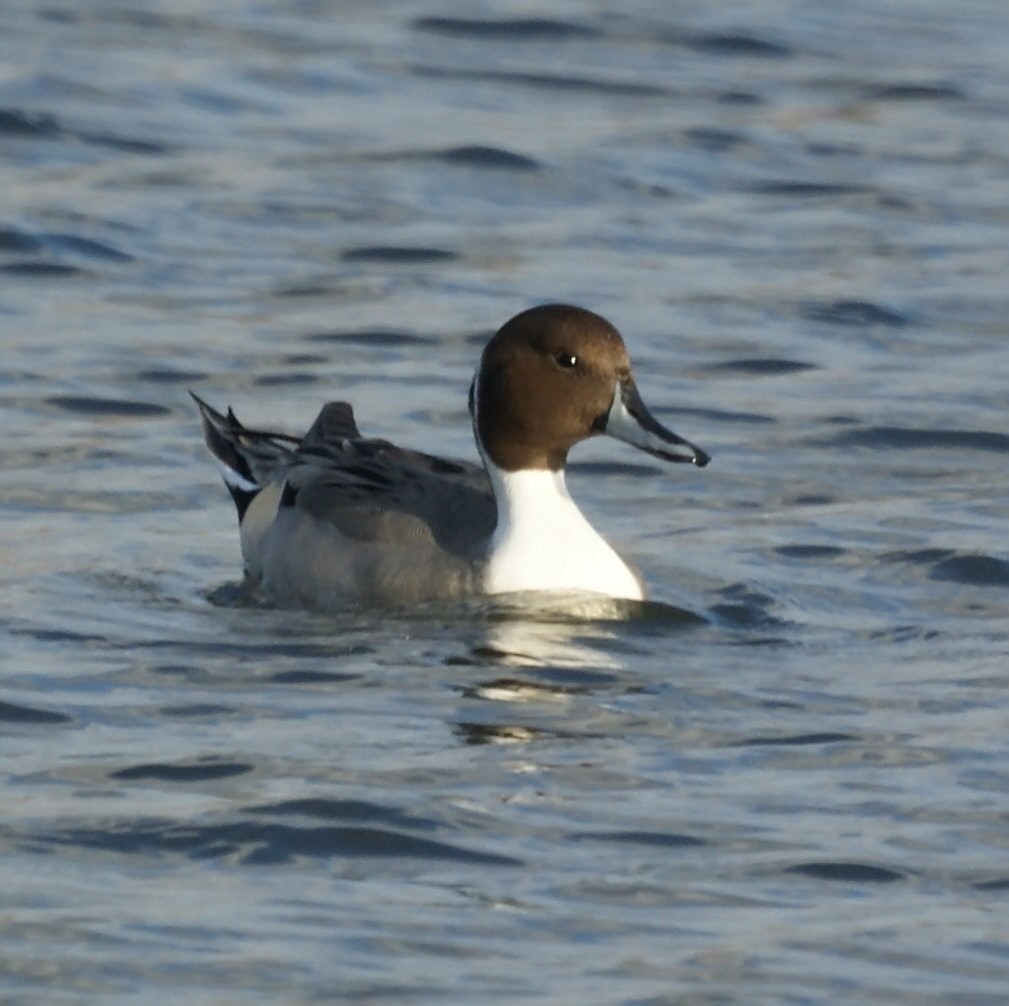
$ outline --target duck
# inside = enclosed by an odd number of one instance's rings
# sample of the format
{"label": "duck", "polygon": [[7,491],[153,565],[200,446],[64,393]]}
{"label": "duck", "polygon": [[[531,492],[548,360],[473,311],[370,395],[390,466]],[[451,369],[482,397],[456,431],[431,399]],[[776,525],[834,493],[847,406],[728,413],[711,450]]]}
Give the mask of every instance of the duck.
{"label": "duck", "polygon": [[481,464],[443,458],[362,435],[349,402],[328,402],[302,437],[244,426],[231,408],[223,415],[194,394],[207,447],[216,459],[237,510],[246,586],[268,602],[283,607],[334,610],[536,592],[600,595],[634,602],[646,599],[645,582],[588,521],[568,491],[564,475],[569,451],[583,440],[606,434],[665,462],[707,466],[711,456],[662,425],[647,408],[633,379],[628,351],[618,330],[602,316],[575,305],[552,303],[525,309],[506,322],[484,346],[468,395],[468,409]]}

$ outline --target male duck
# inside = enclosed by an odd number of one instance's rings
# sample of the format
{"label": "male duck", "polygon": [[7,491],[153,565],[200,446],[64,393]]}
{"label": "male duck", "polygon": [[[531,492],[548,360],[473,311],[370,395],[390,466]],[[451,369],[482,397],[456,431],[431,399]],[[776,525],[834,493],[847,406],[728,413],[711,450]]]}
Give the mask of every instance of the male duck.
{"label": "male duck", "polygon": [[710,456],[662,426],[647,410],[632,379],[628,354],[619,332],[602,317],[578,307],[553,303],[523,311],[504,325],[486,345],[469,392],[469,409],[483,467],[436,457],[360,435],[349,403],[327,403],[303,439],[244,427],[231,410],[222,416],[197,397],[207,444],[219,462],[238,511],[247,582],[277,604],[334,610],[356,605],[390,604],[526,591],[590,592],[616,598],[644,599],[641,581],[588,522],[566,490],[564,470],[568,452],[579,441],[605,433],[666,461],[706,466]]}

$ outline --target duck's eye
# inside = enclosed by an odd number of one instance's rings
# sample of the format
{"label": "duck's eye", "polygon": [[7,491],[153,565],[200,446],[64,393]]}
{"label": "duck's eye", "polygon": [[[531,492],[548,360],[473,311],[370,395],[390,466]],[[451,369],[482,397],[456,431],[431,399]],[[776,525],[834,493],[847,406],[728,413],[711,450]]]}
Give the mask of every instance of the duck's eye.
{"label": "duck's eye", "polygon": [[561,351],[556,353],[554,358],[557,364],[561,367],[567,369],[575,367],[577,363],[577,356],[567,351]]}

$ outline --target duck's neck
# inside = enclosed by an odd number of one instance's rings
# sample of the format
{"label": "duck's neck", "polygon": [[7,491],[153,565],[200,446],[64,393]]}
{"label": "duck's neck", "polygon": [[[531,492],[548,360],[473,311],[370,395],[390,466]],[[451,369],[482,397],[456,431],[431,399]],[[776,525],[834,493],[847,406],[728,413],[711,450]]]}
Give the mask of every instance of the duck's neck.
{"label": "duck's neck", "polygon": [[485,591],[492,594],[533,590],[588,591],[613,597],[640,600],[644,595],[640,581],[604,539],[592,527],[567,492],[563,471],[537,470],[503,471],[485,458],[497,505],[498,522],[491,540],[485,579]]}

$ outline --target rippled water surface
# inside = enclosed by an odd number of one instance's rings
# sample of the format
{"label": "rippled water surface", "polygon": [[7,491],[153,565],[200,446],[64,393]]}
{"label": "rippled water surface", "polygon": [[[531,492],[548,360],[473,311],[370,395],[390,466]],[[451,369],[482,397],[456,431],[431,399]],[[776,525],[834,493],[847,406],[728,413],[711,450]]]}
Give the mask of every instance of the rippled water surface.
{"label": "rippled water surface", "polygon": [[[1009,989],[1009,551],[1007,547],[1009,240],[1009,12],[1000,0],[803,3],[463,4],[13,0],[0,6],[0,388],[3,398],[0,743],[0,997],[21,1004],[138,1002],[289,1003],[992,1004]],[[317,616],[243,605],[233,509],[204,448],[187,388],[256,422],[303,431],[326,399],[351,398],[364,430],[436,452],[474,458],[464,395],[482,340],[512,313],[541,300],[575,301],[609,316],[627,336],[644,395],[664,421],[714,454],[706,471],[671,469],[611,442],[581,446],[569,482],[591,517],[645,572],[655,603],[619,612],[568,614],[475,606]]]}

